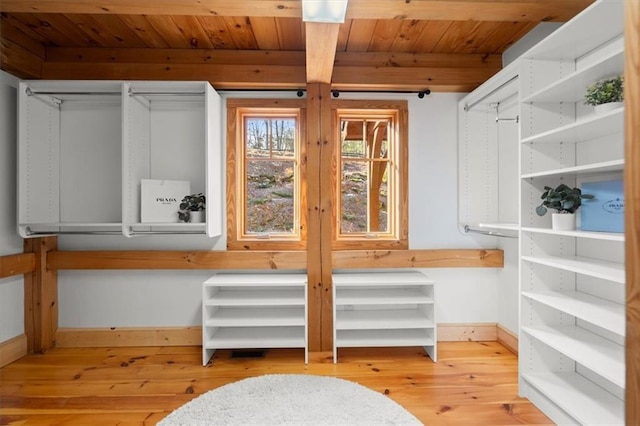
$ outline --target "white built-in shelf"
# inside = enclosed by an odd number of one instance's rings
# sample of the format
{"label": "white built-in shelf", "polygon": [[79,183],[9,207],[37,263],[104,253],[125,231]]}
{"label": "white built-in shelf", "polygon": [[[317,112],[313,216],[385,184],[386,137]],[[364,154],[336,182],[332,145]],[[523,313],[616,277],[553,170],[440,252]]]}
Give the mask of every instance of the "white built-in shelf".
{"label": "white built-in shelf", "polygon": [[[564,25],[561,29],[554,32],[522,55],[523,58],[529,58],[545,60],[566,60],[577,59],[599,47],[605,42],[620,36],[623,32],[624,12],[624,2],[616,1],[598,1],[590,6]],[[607,25],[603,25],[606,21]]]}
{"label": "white built-in shelf", "polygon": [[554,291],[536,292],[526,291],[521,293],[525,297],[598,326],[621,336],[625,336],[625,312],[624,305],[616,303],[584,293],[575,291],[558,292]]}
{"label": "white built-in shelf", "polygon": [[432,319],[428,318],[422,311],[410,309],[381,309],[379,310],[344,310],[336,312],[336,330],[364,330],[371,329],[375,330],[390,329],[425,328],[432,327],[435,325]]}
{"label": "white built-in shelf", "polygon": [[537,233],[570,237],[575,237],[589,239],[622,242],[626,241],[624,233],[597,232],[576,230],[574,231],[558,231],[550,228],[528,227],[523,227],[522,230],[524,232]]}
{"label": "white built-in shelf", "polygon": [[580,176],[584,177],[613,172],[621,172],[624,168],[624,162],[623,158],[618,160],[614,160],[589,164],[556,169],[524,174],[520,177],[524,179],[543,177],[562,176]]}
{"label": "white built-in shelf", "polygon": [[575,372],[562,373],[545,373],[533,374],[527,373],[522,375],[523,379],[532,385],[546,397],[551,400],[559,407],[581,424],[604,425],[624,425],[624,402],[613,395]]}
{"label": "white built-in shelf", "polygon": [[625,381],[625,358],[624,347],[582,328],[575,326],[549,326],[538,325],[529,327],[521,327],[524,332],[588,368],[618,386],[624,387]]}
{"label": "white built-in shelf", "polygon": [[213,335],[205,340],[202,348],[211,350],[220,349],[274,348],[292,348],[305,346],[305,340],[304,329],[299,327],[262,327],[256,328],[237,327],[235,328],[218,328]]}
{"label": "white built-in shelf", "polygon": [[334,363],[337,362],[337,353],[339,347],[378,347],[401,346],[422,346],[434,362],[437,360],[437,343],[435,313],[435,283],[419,271],[392,272],[340,273],[333,274],[333,313]]}
{"label": "white built-in shelf", "polygon": [[397,330],[393,330],[339,330],[336,336],[338,346],[343,347],[377,347],[400,346],[434,346],[434,336],[423,329],[409,329]]}
{"label": "white built-in shelf", "polygon": [[338,289],[336,293],[339,300],[339,306],[350,305],[354,306],[359,305],[375,305],[398,304],[427,304],[434,303],[433,297],[418,288],[404,288],[400,289],[373,289],[363,294],[362,290],[354,289]]}
{"label": "white built-in shelf", "polygon": [[571,256],[560,257],[556,256],[522,256],[522,260],[529,262],[548,266],[584,275],[611,281],[623,284],[625,283],[625,268],[624,264],[606,261],[587,257]]}
{"label": "white built-in shelf", "polygon": [[307,277],[305,273],[286,274],[265,272],[248,274],[218,273],[203,283],[202,298],[202,320],[203,366],[208,363],[216,349],[251,348],[304,348],[305,362],[308,362],[307,337]]}
{"label": "white built-in shelf", "polygon": [[577,143],[588,140],[594,139],[622,131],[624,120],[624,107],[600,114],[593,114],[587,117],[566,125],[524,138],[520,143]]}
{"label": "white built-in shelf", "polygon": [[611,77],[622,73],[624,69],[624,50],[621,45],[620,47],[611,49],[602,60],[588,67],[579,70],[562,78],[522,99],[521,102],[526,103],[578,102],[583,99],[587,86],[602,78]]}
{"label": "white built-in shelf", "polygon": [[306,302],[303,289],[297,289],[293,291],[289,289],[259,290],[223,290],[216,292],[213,296],[203,301],[206,306],[304,306]]}

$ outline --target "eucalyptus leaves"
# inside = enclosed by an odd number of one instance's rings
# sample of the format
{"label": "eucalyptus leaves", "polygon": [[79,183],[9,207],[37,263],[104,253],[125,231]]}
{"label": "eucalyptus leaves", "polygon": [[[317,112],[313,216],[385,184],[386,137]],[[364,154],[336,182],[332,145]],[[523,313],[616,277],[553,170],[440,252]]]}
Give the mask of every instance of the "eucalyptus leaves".
{"label": "eucalyptus leaves", "polygon": [[595,106],[607,103],[616,102],[622,102],[624,98],[623,90],[624,80],[623,76],[621,75],[615,77],[598,81],[588,87],[585,95],[584,102],[585,104]]}
{"label": "eucalyptus leaves", "polygon": [[554,189],[554,188],[547,186],[544,187],[545,192],[540,196],[543,201],[541,205],[536,208],[536,213],[540,216],[547,214],[547,209],[553,209],[560,213],[575,213],[582,204],[582,199],[593,199],[595,196],[588,194],[583,194],[579,188],[571,188],[565,184],[561,184]]}

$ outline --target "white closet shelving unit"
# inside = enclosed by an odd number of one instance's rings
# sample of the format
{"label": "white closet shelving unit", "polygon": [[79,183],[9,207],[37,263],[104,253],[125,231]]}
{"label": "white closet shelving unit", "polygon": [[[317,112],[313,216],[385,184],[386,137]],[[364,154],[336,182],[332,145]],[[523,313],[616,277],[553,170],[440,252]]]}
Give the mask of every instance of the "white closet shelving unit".
{"label": "white closet shelving unit", "polygon": [[518,63],[513,63],[506,67],[458,103],[458,111],[459,205],[459,223],[462,232],[498,235],[517,236],[518,226],[517,200],[518,188],[514,183],[518,176],[517,162],[512,161],[517,157],[519,109],[518,96]]}
{"label": "white closet shelving unit", "polygon": [[378,272],[334,273],[332,277],[333,281],[334,318],[333,355],[336,364],[339,347],[377,347],[422,346],[433,361],[437,362],[437,342],[435,312],[435,283],[418,270],[402,272]]}
{"label": "white closet shelving unit", "polygon": [[[154,233],[201,233],[211,237],[221,235],[222,225],[222,152],[221,99],[207,82],[37,81],[21,81],[19,93],[18,231],[24,237],[70,233],[99,233],[132,235]],[[192,192],[204,192],[207,198],[206,222],[202,224],[164,223],[140,223],[140,179],[190,180]]]}
{"label": "white closet shelving unit", "polygon": [[621,178],[624,166],[623,139],[623,108],[597,116],[582,100],[587,86],[597,80],[623,73],[623,1],[598,1],[521,57],[520,84],[522,122],[520,147],[521,189],[520,279],[521,299],[521,331],[519,345],[520,394],[528,398],[557,423],[602,424],[613,425],[624,424],[624,392],[625,374],[624,351],[625,318],[624,301],[624,234],[597,232],[551,230],[550,213],[540,218],[535,212],[545,185],[554,187],[561,183],[579,187],[583,182]]}
{"label": "white closet shelving unit", "polygon": [[307,290],[307,274],[221,274],[213,276],[203,283],[202,316],[203,365],[207,364],[217,349],[304,348],[304,362],[308,363]]}

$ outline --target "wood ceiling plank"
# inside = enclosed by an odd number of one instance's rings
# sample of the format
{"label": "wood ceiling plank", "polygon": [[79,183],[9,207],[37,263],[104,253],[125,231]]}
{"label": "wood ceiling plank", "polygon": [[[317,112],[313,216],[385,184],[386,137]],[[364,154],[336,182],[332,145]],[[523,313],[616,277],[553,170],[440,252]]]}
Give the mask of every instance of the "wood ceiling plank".
{"label": "wood ceiling plank", "polygon": [[235,43],[231,36],[223,17],[205,16],[199,16],[198,20],[203,29],[208,36],[214,48],[219,49],[236,49]]}
{"label": "wood ceiling plank", "polygon": [[499,26],[491,37],[483,42],[478,48],[479,51],[484,52],[503,52],[534,28],[538,24],[534,22],[504,22]]}
{"label": "wood ceiling plank", "polygon": [[42,66],[43,61],[42,58],[21,46],[3,37],[0,41],[0,60],[1,68],[19,78],[28,79],[37,79],[41,78]]}
{"label": "wood ceiling plank", "polygon": [[276,24],[279,42],[282,50],[294,51],[298,50],[302,52],[305,48],[305,38],[302,25],[301,27],[301,20],[294,18],[276,18]]}
{"label": "wood ceiling plank", "polygon": [[493,69],[502,67],[502,56],[499,54],[492,55],[480,54],[453,54],[443,53],[433,54],[429,53],[425,54],[385,52],[372,53],[364,52],[337,52],[335,62],[336,66],[392,67],[421,67],[462,68],[491,68]]}
{"label": "wood ceiling plank", "polygon": [[278,34],[275,17],[251,17],[250,21],[253,32],[259,50],[280,50],[281,46],[278,38]]}
{"label": "wood ceiling plank", "polygon": [[200,48],[209,49],[214,47],[213,43],[210,39],[207,33],[200,24],[199,19],[195,16],[176,15],[171,17],[178,30],[190,46],[195,49]]}
{"label": "wood ceiling plank", "polygon": [[[595,0],[525,0],[515,1],[493,0],[459,0],[455,1],[435,0],[350,0],[347,9],[347,19],[392,19],[504,21],[566,21]],[[173,0],[3,0],[0,4],[0,11],[9,12],[82,13],[90,14],[104,13],[149,15],[153,14],[164,15],[235,16],[301,17],[301,4],[299,0],[247,0],[239,1],[217,0],[184,0],[180,2]]]}
{"label": "wood ceiling plank", "polygon": [[338,38],[336,48],[336,52],[342,52],[346,51],[348,43],[349,36],[351,28],[352,21],[347,21],[339,26]]}
{"label": "wood ceiling plank", "polygon": [[307,83],[331,83],[334,61],[336,53],[336,48],[340,24],[328,23],[305,22],[306,34],[306,55]]}
{"label": "wood ceiling plank", "polygon": [[235,65],[271,65],[275,64],[294,67],[305,65],[305,53],[301,51],[276,51],[209,49],[146,49],[142,48],[132,49],[77,48],[62,48],[54,47],[46,50],[47,62],[88,63],[119,63],[128,64],[132,63],[179,64],[212,64]]}
{"label": "wood ceiling plank", "polygon": [[468,40],[469,34],[473,34],[481,23],[474,21],[453,21],[449,27],[432,50],[432,53],[437,53],[458,52],[466,46]]}
{"label": "wood ceiling plank", "polygon": [[234,41],[236,49],[244,49],[253,50],[258,49],[258,45],[253,33],[250,20],[248,17],[225,17],[224,20],[229,33]]}
{"label": "wood ceiling plank", "polygon": [[140,15],[119,15],[119,17],[123,23],[136,32],[139,39],[144,43],[145,47],[157,49],[168,48],[169,45],[159,32],[153,26],[149,21],[146,16]]}
{"label": "wood ceiling plank", "polygon": [[21,14],[18,19],[33,32],[37,33],[46,40],[46,45],[69,46],[78,46],[82,45],[81,38],[87,38],[83,33],[76,33],[77,29],[75,29],[71,34],[67,34],[58,30],[59,29],[50,22],[53,20],[58,20],[59,17],[64,17],[64,15],[36,14]]}
{"label": "wood ceiling plank", "polygon": [[422,33],[427,26],[428,21],[408,20],[404,20],[390,48],[390,51],[397,52],[416,52],[415,45],[419,40]]}
{"label": "wood ceiling plank", "polygon": [[174,22],[170,16],[154,15],[146,16],[146,18],[149,23],[163,38],[170,48],[178,49],[191,47],[178,30]]}
{"label": "wood ceiling plank", "polygon": [[426,25],[416,41],[413,48],[415,53],[432,53],[434,49],[451,25],[453,21],[427,21]]}
{"label": "wood ceiling plank", "polygon": [[[446,51],[456,53],[497,53],[502,52],[497,50],[489,51],[482,50],[481,48],[486,41],[491,40],[498,28],[504,24],[500,22],[481,22],[476,24],[472,30],[465,35],[463,43],[459,43],[454,47]],[[490,44],[486,43],[485,48]]]}
{"label": "wood ceiling plank", "polygon": [[16,19],[4,14],[0,18],[0,38],[9,40],[42,59],[44,59],[46,55],[46,50],[43,41],[39,35],[20,23]]}
{"label": "wood ceiling plank", "polygon": [[349,52],[367,52],[375,30],[377,22],[377,20],[371,19],[352,20],[346,50]]}
{"label": "wood ceiling plank", "polygon": [[151,80],[174,81],[209,81],[217,89],[297,89],[305,86],[305,66],[241,65],[173,64],[169,66],[165,64],[125,63],[92,63],[44,62],[42,73],[42,79],[79,80],[95,79],[100,80]]}
{"label": "wood ceiling plank", "polygon": [[93,41],[93,44],[97,44],[104,47],[121,47],[125,48],[146,47],[139,37],[115,15],[96,15],[74,14],[67,14],[66,17],[87,37]]}
{"label": "wood ceiling plank", "polygon": [[403,22],[400,20],[379,20],[376,24],[369,46],[369,51],[374,52],[389,52],[401,27]]}

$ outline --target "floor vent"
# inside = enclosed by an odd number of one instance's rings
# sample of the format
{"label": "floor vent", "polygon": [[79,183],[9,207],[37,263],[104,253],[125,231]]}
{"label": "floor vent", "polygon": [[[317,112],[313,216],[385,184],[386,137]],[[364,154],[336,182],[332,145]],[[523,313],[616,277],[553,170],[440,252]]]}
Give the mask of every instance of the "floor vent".
{"label": "floor vent", "polygon": [[266,351],[264,350],[232,350],[230,358],[234,359],[253,358],[264,358]]}

